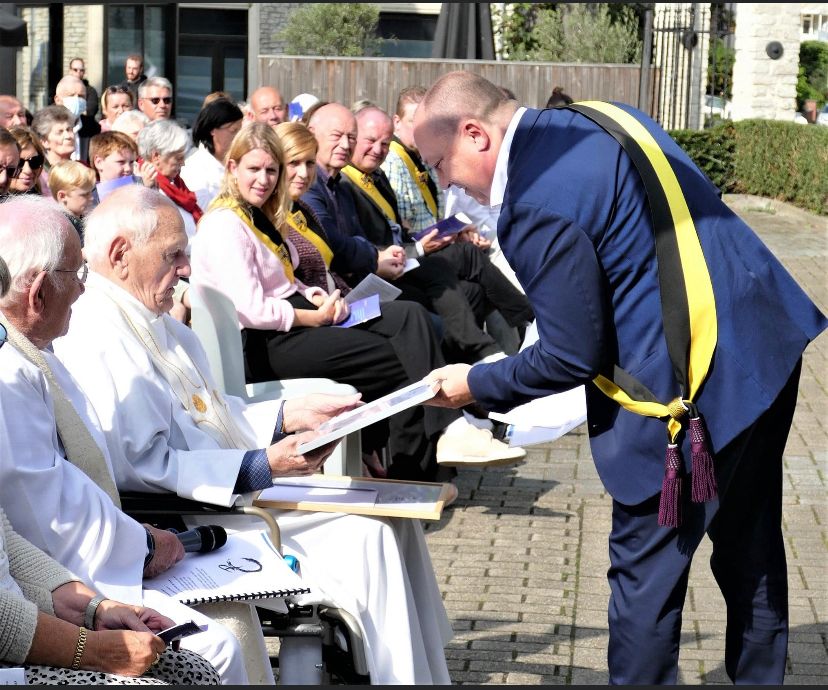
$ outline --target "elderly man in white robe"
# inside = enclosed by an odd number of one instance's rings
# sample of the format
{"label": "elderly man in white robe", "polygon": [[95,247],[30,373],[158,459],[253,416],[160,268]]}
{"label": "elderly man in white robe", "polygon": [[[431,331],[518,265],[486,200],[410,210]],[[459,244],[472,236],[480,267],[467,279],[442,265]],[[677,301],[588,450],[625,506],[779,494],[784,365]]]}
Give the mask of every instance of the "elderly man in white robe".
{"label": "elderly man in white robe", "polygon": [[[187,638],[182,645],[201,654],[217,668],[225,684],[240,684],[248,681],[238,640],[227,629],[202,614],[158,592],[142,589],[142,577],[160,574],[184,556],[181,544],[173,534],[142,525],[121,511],[105,443],[94,412],[75,381],[49,349],[52,340],[66,332],[73,303],[82,292],[87,271],[77,233],[53,200],[24,194],[0,204],[0,251],[10,271],[12,287],[0,302],[0,322],[8,332],[8,342],[0,353],[0,502],[16,531],[107,597],[155,609],[179,623],[191,619],[209,626],[207,632]],[[153,536],[156,551],[149,559],[148,534]]]}
{"label": "elderly man in white robe", "polygon": [[[309,395],[301,402],[272,403],[265,412],[217,392],[203,350],[193,332],[166,314],[172,304],[171,294],[178,278],[189,275],[186,235],[175,207],[166,199],[139,186],[129,186],[108,196],[86,220],[84,249],[91,270],[85,295],[77,302],[68,335],[55,342],[56,352],[87,391],[104,428],[120,491],[165,492],[226,506],[272,484],[272,477],[300,474],[285,458],[263,449],[277,433],[312,428],[332,414],[340,396]],[[449,684],[444,648],[452,635],[419,521],[373,518],[345,514],[277,511],[284,551],[299,556],[303,576],[313,587],[313,601],[341,607],[356,617],[362,631],[373,684]],[[210,520],[236,529],[240,518],[224,519],[211,516]],[[352,407],[357,401],[346,396],[337,404]]]}

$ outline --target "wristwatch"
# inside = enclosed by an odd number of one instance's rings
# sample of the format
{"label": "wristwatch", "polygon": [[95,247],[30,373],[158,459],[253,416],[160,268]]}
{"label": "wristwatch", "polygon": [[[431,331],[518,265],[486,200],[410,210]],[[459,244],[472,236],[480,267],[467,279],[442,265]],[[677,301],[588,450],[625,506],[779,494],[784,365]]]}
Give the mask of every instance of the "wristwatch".
{"label": "wristwatch", "polygon": [[92,598],[87,605],[84,614],[84,627],[91,631],[95,631],[94,623],[97,609],[101,602],[105,600],[106,597],[99,595]]}

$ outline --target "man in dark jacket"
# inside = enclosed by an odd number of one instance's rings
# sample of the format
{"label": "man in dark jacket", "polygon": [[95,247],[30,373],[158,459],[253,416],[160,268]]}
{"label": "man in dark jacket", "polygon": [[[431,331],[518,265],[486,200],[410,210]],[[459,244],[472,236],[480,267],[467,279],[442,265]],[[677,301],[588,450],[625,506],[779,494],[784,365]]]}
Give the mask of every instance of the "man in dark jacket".
{"label": "man in dark jacket", "polygon": [[86,88],[86,116],[97,120],[97,116],[99,105],[99,96],[97,91],[89,82],[85,76],[86,71],[84,59],[77,57],[71,60],[69,64],[69,74],[76,76],[82,81]]}
{"label": "man in dark jacket", "polygon": [[129,89],[132,94],[133,99],[133,103],[137,104],[138,100],[138,87],[148,78],[144,71],[144,65],[143,56],[139,54],[131,54],[127,56],[125,63],[125,79],[120,85]]}

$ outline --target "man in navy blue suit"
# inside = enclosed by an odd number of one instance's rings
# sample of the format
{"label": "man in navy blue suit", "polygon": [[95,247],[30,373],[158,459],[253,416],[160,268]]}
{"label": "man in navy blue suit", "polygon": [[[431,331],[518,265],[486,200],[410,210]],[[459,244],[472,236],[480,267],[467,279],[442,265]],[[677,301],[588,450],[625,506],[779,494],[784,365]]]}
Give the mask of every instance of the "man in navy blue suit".
{"label": "man in navy blue suit", "polygon": [[726,207],[717,191],[664,130],[644,114],[628,106],[595,103],[541,110],[521,108],[486,79],[464,72],[452,72],[434,83],[416,111],[414,137],[423,159],[437,171],[441,186],[455,185],[480,202],[499,209],[498,238],[535,311],[540,341],[516,356],[490,364],[452,365],[431,373],[443,386],[433,404],[460,406],[475,400],[489,410],[504,411],[530,399],[586,384],[591,451],[603,483],[613,498],[613,522],[610,537],[609,668],[611,682],[621,685],[676,682],[682,611],[692,556],[706,532],[713,544],[711,568],[728,606],[725,667],[734,683],[783,683],[787,645],[787,576],[781,527],[782,455],[795,408],[801,359],[805,346],[826,328],[826,319],[749,227]]}

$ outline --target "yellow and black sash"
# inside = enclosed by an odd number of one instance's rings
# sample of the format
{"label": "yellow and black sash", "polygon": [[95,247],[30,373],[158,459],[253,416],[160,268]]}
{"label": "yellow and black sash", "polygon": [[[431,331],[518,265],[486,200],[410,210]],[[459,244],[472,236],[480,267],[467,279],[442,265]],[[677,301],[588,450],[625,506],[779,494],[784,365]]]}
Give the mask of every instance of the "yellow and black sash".
{"label": "yellow and black sash", "polygon": [[248,211],[238,203],[229,199],[216,198],[208,208],[226,208],[234,212],[263,244],[278,258],[283,265],[286,276],[291,283],[295,283],[294,271],[289,250],[281,235],[261,210],[253,207]]}
{"label": "yellow and black sash", "polygon": [[399,224],[397,218],[397,214],[393,206],[383,195],[379,189],[374,183],[370,175],[359,170],[351,165],[349,165],[342,169],[342,173],[364,193],[380,210],[391,224]]}
{"label": "yellow and black sash", "polygon": [[418,187],[429,210],[436,220],[438,216],[438,205],[435,190],[432,189],[433,183],[427,170],[419,167],[407,148],[400,142],[394,139],[390,143],[390,150],[397,154],[401,158]]}
{"label": "yellow and black sash", "polygon": [[301,210],[297,210],[287,215],[287,221],[288,225],[314,246],[321,256],[327,269],[330,270],[331,262],[333,258],[333,253],[327,242],[308,225],[307,220],[304,214]]}
{"label": "yellow and black sash", "polygon": [[[717,315],[712,283],[695,226],[675,172],[655,139],[637,119],[619,107],[604,102],[586,101],[567,106],[589,118],[616,139],[633,161],[643,182],[648,198],[653,223],[663,324],[668,351],[678,386],[678,396],[669,402],[662,402],[641,382],[616,365],[610,376],[598,376],[594,381],[601,391],[631,412],[667,421],[669,441],[662,503],[673,501],[674,506],[663,506],[659,516],[661,524],[676,526],[681,523],[680,462],[676,441],[687,418],[693,453],[692,499],[697,502],[709,500],[716,495],[715,478],[703,428],[694,401],[709,371],[717,341]],[[675,491],[677,496],[664,496]]]}

